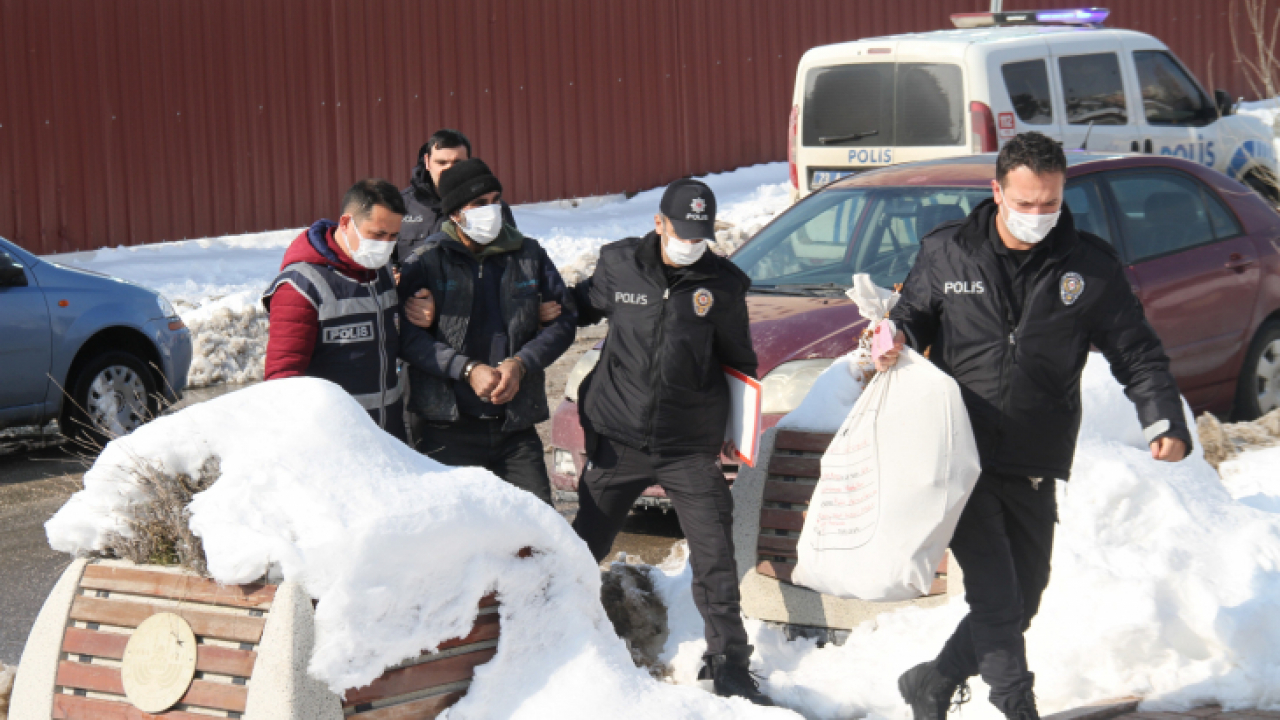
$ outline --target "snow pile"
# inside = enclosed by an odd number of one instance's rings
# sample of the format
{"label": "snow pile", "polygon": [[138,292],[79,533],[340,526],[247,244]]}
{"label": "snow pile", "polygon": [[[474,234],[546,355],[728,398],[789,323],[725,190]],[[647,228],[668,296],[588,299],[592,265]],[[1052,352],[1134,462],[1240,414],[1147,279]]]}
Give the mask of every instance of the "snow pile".
{"label": "snow pile", "polygon": [[1243,451],[1280,445],[1280,410],[1274,410],[1253,422],[1221,423],[1210,413],[1204,413],[1197,421],[1197,432],[1207,461],[1217,469],[1223,462],[1237,456]]}
{"label": "snow pile", "polygon": [[[1084,417],[1071,483],[1058,483],[1059,516],[1051,582],[1027,640],[1042,715],[1093,701],[1135,695],[1147,698],[1147,708],[1183,709],[1212,702],[1235,708],[1280,709],[1280,514],[1280,448],[1250,451],[1222,465],[1222,481],[1198,449],[1182,464],[1152,461],[1134,410],[1101,355],[1091,354],[1082,382]],[[917,663],[934,657],[967,609],[959,599],[932,610],[913,608],[890,614],[856,628],[844,646],[818,649],[813,641],[787,642],[780,631],[748,621],[765,685],[772,698],[812,718],[904,717],[907,712],[896,692],[896,676]],[[689,570],[678,564],[665,570],[655,582],[669,608],[670,637],[664,654],[677,682],[691,683],[703,645],[701,626],[688,594]],[[964,712],[971,719],[1001,717],[985,699],[988,690],[975,679],[974,700]],[[845,383],[845,396],[854,395],[848,374],[831,369],[813,394],[827,394]],[[842,415],[826,425],[835,428]]]}
{"label": "snow pile", "polygon": [[[222,583],[246,583],[267,575],[298,582],[317,600],[317,640],[308,670],[336,692],[368,684],[390,666],[470,631],[481,597],[492,591],[499,593],[502,633],[495,659],[480,668],[466,698],[451,710],[450,718],[561,718],[634,717],[709,718],[778,717],[791,715],[655,681],[634,665],[625,644],[617,638],[600,603],[601,575],[587,548],[557,512],[534,497],[477,468],[448,468],[422,456],[377,428],[362,408],[337,386],[318,379],[296,378],[259,384],[161,418],[108,445],[84,479],[85,485],[45,526],[53,548],[79,554],[100,549],[110,533],[125,531],[131,506],[141,495],[128,469],[140,459],[191,475],[212,455],[221,459],[221,477],[190,503],[191,528],[204,542],[210,574]],[[525,546],[534,549],[531,558],[516,557]]]}
{"label": "snow pile", "polygon": [[1262,121],[1266,126],[1275,129],[1275,121],[1280,115],[1280,98],[1270,98],[1265,100],[1242,102],[1235,109],[1236,114],[1255,117]]}
{"label": "snow pile", "polygon": [[[221,383],[244,383],[262,379],[268,328],[267,314],[259,302],[260,294],[277,274],[287,246],[302,232],[302,228],[263,233],[105,249],[45,257],[52,261],[129,280],[164,294],[175,306],[192,333],[194,357],[187,384],[192,388]],[[568,284],[573,285],[592,274],[602,244],[649,232],[664,188],[656,188],[628,198],[618,195],[515,206],[513,210],[522,232],[541,241]],[[719,202],[716,251],[728,254],[791,204],[785,163],[772,163],[701,178],[713,188]]]}

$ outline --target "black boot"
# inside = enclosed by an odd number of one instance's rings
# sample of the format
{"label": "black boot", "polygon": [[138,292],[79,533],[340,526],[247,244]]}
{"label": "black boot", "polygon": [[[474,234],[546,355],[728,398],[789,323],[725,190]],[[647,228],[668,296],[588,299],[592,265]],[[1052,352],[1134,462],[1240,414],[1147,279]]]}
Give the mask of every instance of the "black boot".
{"label": "black boot", "polygon": [[1040,720],[1036,704],[1036,700],[1031,687],[1028,687],[1014,695],[1002,710],[1008,720]]}
{"label": "black boot", "polygon": [[753,651],[753,646],[729,647],[725,653],[705,656],[703,665],[698,674],[698,681],[712,680],[715,694],[724,697],[741,697],[757,705],[770,706],[775,705],[767,696],[760,691],[758,682],[749,669],[750,657]]}
{"label": "black boot", "polygon": [[944,720],[952,704],[952,699],[959,690],[959,697],[954,704],[957,708],[969,700],[969,691],[967,683],[953,680],[942,675],[936,668],[936,662],[927,662],[910,669],[899,678],[898,685],[901,696],[912,708],[914,720]]}

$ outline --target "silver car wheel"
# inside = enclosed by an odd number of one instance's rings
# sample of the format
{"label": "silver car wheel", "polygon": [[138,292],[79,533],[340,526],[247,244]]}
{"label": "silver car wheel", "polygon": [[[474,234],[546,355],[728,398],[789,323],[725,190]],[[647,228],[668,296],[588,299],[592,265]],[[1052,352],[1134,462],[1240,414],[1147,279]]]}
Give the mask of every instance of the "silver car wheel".
{"label": "silver car wheel", "polygon": [[1255,389],[1258,407],[1262,415],[1280,407],[1280,338],[1272,341],[1260,352],[1255,369]]}
{"label": "silver car wheel", "polygon": [[112,438],[125,435],[137,428],[146,420],[148,412],[147,393],[141,377],[132,369],[123,365],[112,365],[103,369],[94,379],[88,391],[86,411],[93,425]]}

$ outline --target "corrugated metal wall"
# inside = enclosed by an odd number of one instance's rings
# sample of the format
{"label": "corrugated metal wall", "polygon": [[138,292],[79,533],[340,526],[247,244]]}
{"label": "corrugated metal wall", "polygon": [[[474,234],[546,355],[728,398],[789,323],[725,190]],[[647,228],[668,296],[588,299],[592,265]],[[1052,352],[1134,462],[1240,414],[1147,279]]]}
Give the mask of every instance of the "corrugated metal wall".
{"label": "corrugated metal wall", "polygon": [[[523,202],[651,188],[684,174],[699,174],[784,158],[786,125],[796,62],[813,45],[886,33],[949,27],[948,13],[986,9],[987,0],[109,0],[0,0],[0,234],[38,253],[296,227],[335,213],[339,196],[356,178],[375,174],[405,184],[418,147],[435,128],[461,128],[504,181],[510,201]],[[1112,0],[1112,26],[1142,29],[1163,38],[1207,84],[1210,55],[1218,85],[1243,95],[1225,24],[1228,0]],[[1072,6],[1052,0],[1038,6]]]}

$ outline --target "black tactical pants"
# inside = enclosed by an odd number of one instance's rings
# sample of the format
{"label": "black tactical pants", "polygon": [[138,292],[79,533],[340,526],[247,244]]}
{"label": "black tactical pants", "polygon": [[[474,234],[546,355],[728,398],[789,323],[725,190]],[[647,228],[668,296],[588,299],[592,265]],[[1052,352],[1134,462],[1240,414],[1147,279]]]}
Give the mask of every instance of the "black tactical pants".
{"label": "black tactical pants", "polygon": [[961,516],[950,546],[963,572],[966,597],[970,610],[939,654],[937,668],[943,675],[958,681],[980,674],[991,689],[990,701],[1005,713],[1010,703],[1031,687],[1035,678],[1028,668],[1024,635],[1036,613],[1049,579],[1052,545],[1057,516],[1055,479],[1044,479],[1036,489],[1028,478],[983,472]]}
{"label": "black tactical pants", "polygon": [[694,602],[704,620],[708,655],[725,653],[727,648],[748,646],[748,640],[741,616],[740,599],[732,535],[733,504],[729,488],[713,454],[668,457],[655,455],[600,436],[589,464],[579,481],[579,509],[572,527],[584,539],[598,562],[604,559],[636,499],[653,483],[662,486],[671,500],[689,547],[693,575],[692,590]]}
{"label": "black tactical pants", "polygon": [[533,494],[548,504],[552,504],[550,482],[541,440],[533,427],[515,431],[502,430],[504,419],[483,419],[462,415],[457,422],[439,424],[421,419],[414,423],[414,430],[420,434],[415,445],[418,451],[443,464],[456,467],[483,467],[509,483]]}

